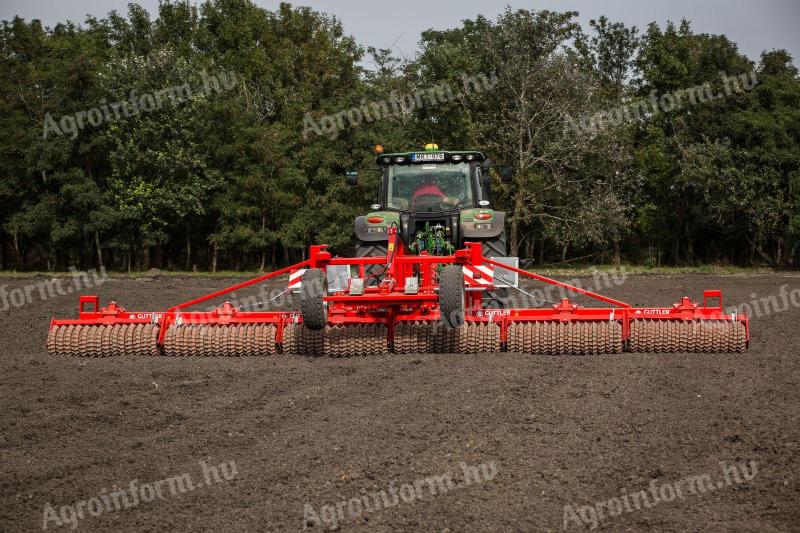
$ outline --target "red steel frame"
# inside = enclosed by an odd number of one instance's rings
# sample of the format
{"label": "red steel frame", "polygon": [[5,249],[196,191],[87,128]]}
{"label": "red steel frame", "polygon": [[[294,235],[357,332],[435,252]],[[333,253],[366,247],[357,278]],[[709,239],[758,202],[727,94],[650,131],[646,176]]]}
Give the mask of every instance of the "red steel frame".
{"label": "red steel frame", "polygon": [[[574,303],[567,298],[549,308],[482,309],[482,290],[470,290],[465,293],[465,320],[471,322],[498,322],[501,327],[501,343],[505,346],[509,325],[514,322],[541,321],[619,321],[622,326],[622,338],[626,343],[630,336],[631,320],[719,320],[743,322],[748,342],[750,337],[748,316],[724,313],[721,290],[704,291],[702,307],[685,296],[671,307],[633,307],[627,303],[483,257],[480,243],[466,243],[465,247],[448,256],[410,255],[392,226],[388,230],[388,256],[353,258],[333,257],[325,245],[311,245],[307,260],[174,306],[163,312],[130,312],[113,302],[101,309],[98,296],[80,296],[79,318],[72,320],[53,319],[50,325],[100,325],[150,323],[160,324],[158,345],[162,346],[168,328],[174,324],[230,324],[271,323],[277,326],[276,343],[282,343],[285,324],[302,322],[301,313],[282,311],[240,311],[227,302],[210,312],[185,311],[190,307],[254,285],[297,269],[345,265],[357,266],[360,278],[365,279],[365,266],[382,265],[386,268],[376,286],[365,286],[361,295],[350,295],[347,290],[324,296],[328,309],[328,322],[332,325],[367,323],[384,323],[388,330],[388,342],[393,340],[394,324],[403,321],[439,321],[437,266],[443,264],[472,265],[490,265],[606,303],[613,307],[587,308]],[[405,279],[413,276],[418,276],[419,285],[417,294],[405,294]],[[484,288],[491,291],[495,286],[489,285]],[[711,305],[710,300],[717,300],[716,305]]]}

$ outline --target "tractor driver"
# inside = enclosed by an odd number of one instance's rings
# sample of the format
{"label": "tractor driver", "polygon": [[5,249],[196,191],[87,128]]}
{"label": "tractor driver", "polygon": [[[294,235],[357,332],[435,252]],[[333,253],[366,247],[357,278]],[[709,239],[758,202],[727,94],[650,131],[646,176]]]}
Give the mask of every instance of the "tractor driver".
{"label": "tractor driver", "polygon": [[412,196],[412,208],[416,211],[430,211],[440,209],[446,209],[456,207],[460,201],[458,197],[451,197],[444,193],[439,186],[437,176],[428,174],[424,176]]}

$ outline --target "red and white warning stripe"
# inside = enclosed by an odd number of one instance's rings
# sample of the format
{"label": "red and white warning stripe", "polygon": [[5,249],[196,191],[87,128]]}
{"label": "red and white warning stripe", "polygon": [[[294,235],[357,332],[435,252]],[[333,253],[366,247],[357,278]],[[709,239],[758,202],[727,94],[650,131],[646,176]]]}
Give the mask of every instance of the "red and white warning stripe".
{"label": "red and white warning stripe", "polygon": [[462,269],[464,276],[465,283],[469,286],[488,286],[493,284],[494,270],[492,265],[482,265],[478,266],[474,265],[464,265]]}
{"label": "red and white warning stripe", "polygon": [[289,276],[289,290],[294,291],[299,291],[301,287],[302,281],[302,277],[306,271],[306,269],[298,269],[296,270],[291,270]]}

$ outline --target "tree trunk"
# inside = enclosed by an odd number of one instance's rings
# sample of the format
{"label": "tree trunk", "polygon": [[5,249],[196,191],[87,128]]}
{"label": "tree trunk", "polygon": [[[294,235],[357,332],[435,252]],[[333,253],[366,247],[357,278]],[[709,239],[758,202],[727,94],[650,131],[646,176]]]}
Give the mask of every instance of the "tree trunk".
{"label": "tree trunk", "polygon": [[104,267],[102,251],[100,243],[98,231],[94,231],[94,240],[97,256],[98,268],[102,268]]}
{"label": "tree trunk", "polygon": [[17,259],[17,266],[19,270],[23,270],[23,264],[22,255],[20,251],[19,243],[18,238],[18,233],[15,229],[12,234],[13,240],[13,244],[15,252]]}
{"label": "tree trunk", "polygon": [[[758,253],[760,257],[766,261],[770,266],[774,266],[775,262],[773,258],[766,253],[759,244],[757,239],[752,241],[749,237],[746,237],[751,244],[754,251]],[[751,254],[751,264],[753,263],[753,259]]]}
{"label": "tree trunk", "polygon": [[515,196],[511,225],[511,256],[518,256],[519,248],[519,221],[523,207],[523,196],[521,191],[520,188]]}
{"label": "tree trunk", "polygon": [[184,266],[184,270],[189,271],[192,266],[191,255],[192,257],[191,236],[191,226],[189,221],[187,221],[186,228],[186,256]]}
{"label": "tree trunk", "polygon": [[787,255],[788,255],[785,251],[785,241],[783,237],[779,237],[777,242],[776,251],[776,263],[778,266],[785,267],[787,263]]}
{"label": "tree trunk", "polygon": [[614,265],[618,267],[621,263],[620,238],[615,238],[613,243],[614,249]]}
{"label": "tree trunk", "polygon": [[533,233],[531,233],[530,237],[527,242],[526,245],[525,259],[533,259],[534,247],[534,243],[535,239],[533,235]]}
{"label": "tree trunk", "polygon": [[561,260],[562,263],[565,263],[566,261],[569,243],[565,243],[562,249]]}
{"label": "tree trunk", "polygon": [[218,259],[218,248],[216,244],[213,245],[212,264],[212,272],[216,273],[217,271]]}
{"label": "tree trunk", "polygon": [[[261,250],[261,257],[259,269],[262,273],[265,269],[266,257],[266,244]],[[266,212],[262,210],[261,223],[261,233],[263,237],[266,225]]]}

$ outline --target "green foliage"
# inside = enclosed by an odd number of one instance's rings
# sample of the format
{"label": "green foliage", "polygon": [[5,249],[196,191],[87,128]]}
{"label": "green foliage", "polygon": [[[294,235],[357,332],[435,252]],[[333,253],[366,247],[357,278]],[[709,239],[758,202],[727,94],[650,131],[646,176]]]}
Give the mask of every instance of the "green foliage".
{"label": "green foliage", "polygon": [[[797,266],[800,255],[800,78],[791,58],[783,49],[763,53],[756,65],[723,35],[696,34],[688,21],[638,30],[600,16],[584,35],[573,12],[504,9],[495,19],[479,16],[452,29],[424,31],[418,57],[401,61],[386,50],[360,48],[335,17],[284,3],[271,12],[248,0],[210,0],[197,6],[182,0],[165,0],[153,14],[132,3],[125,13],[44,28],[39,21],[16,18],[0,27],[0,146],[0,268],[63,270],[104,264],[110,268],[263,269],[301,259],[308,244],[327,243],[338,253],[350,253],[354,242],[353,219],[374,201],[379,181],[371,149],[377,143],[401,152],[433,141],[448,149],[481,149],[495,161],[514,165],[513,185],[494,184],[494,200],[507,215],[510,248],[515,254],[548,262],[578,260],[639,262],[655,266],[709,262]],[[373,104],[393,109],[379,120],[344,121],[333,135],[308,134],[307,117],[317,121]],[[590,121],[630,102],[658,103],[664,95],[683,96],[681,106],[661,106],[624,121]],[[146,95],[154,100],[153,108],[120,114],[119,102],[140,102]],[[422,95],[414,109],[394,109],[393,98]],[[361,169],[359,188],[347,188],[342,177],[346,169]],[[690,102],[694,86],[712,97]]]}

